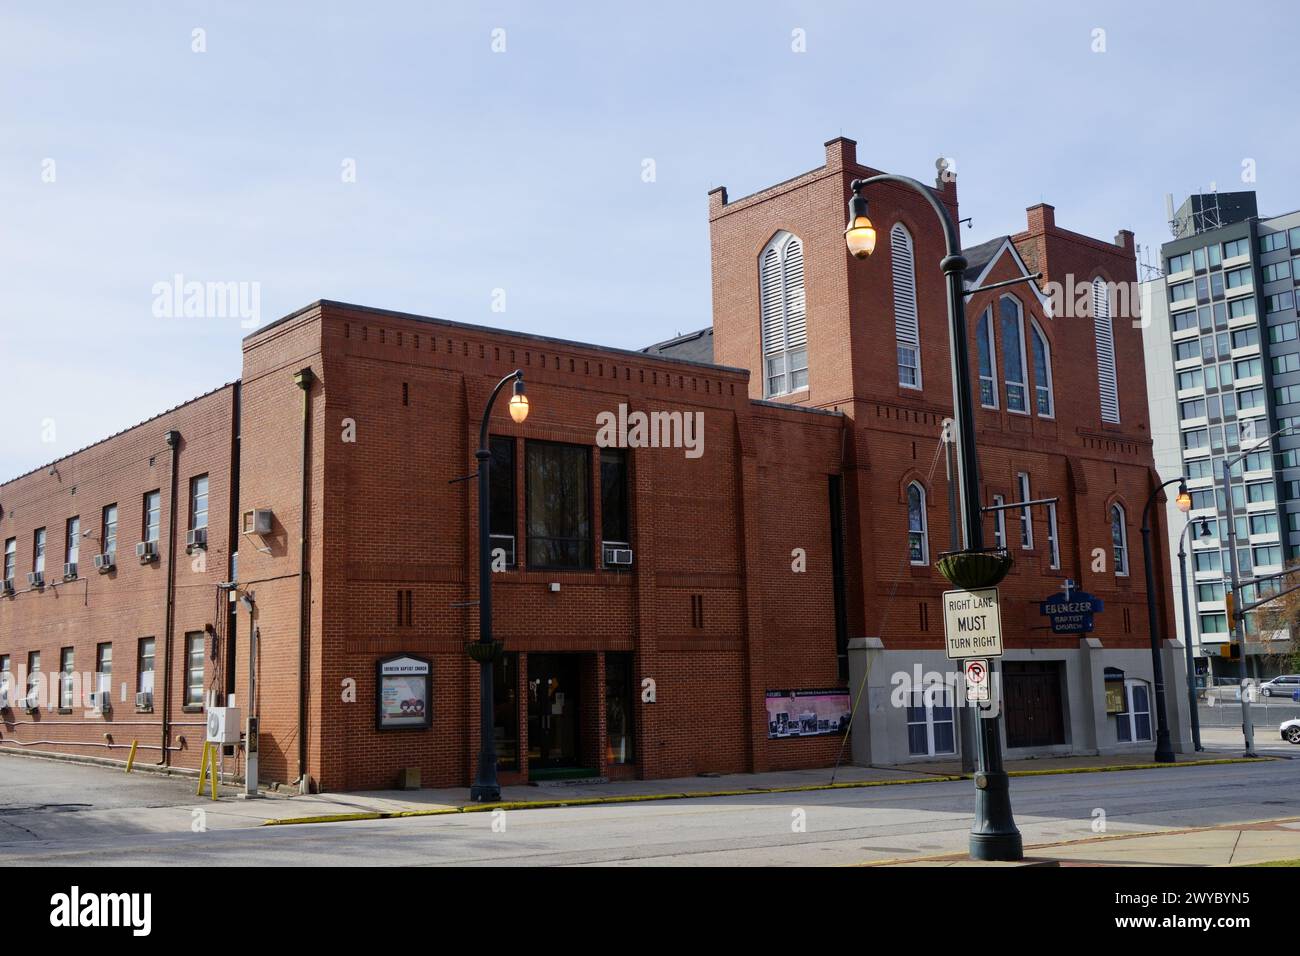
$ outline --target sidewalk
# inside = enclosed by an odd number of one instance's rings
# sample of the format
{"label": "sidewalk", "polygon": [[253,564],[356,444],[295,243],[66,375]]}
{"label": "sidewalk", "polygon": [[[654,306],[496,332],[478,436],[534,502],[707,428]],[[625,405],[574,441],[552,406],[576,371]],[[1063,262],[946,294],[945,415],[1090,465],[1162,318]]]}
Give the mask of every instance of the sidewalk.
{"label": "sidewalk", "polygon": [[[242,801],[237,816],[262,816],[264,825],[335,822],[480,811],[493,808],[524,809],[775,793],[792,793],[811,790],[907,785],[964,779],[958,760],[890,767],[842,767],[832,776],[831,768],[767,773],[594,783],[556,783],[503,787],[500,804],[472,804],[468,798],[468,787],[406,791],[393,790],[282,796],[268,793],[269,799]],[[1156,764],[1137,760],[1133,755],[1069,757],[1008,761],[1005,768],[1012,776],[1156,769],[1175,771],[1184,767],[1243,762],[1237,754],[1206,753],[1195,759],[1182,756],[1176,764]]]}
{"label": "sidewalk", "polygon": [[[1086,840],[1025,847],[1025,865],[1086,866],[1163,866],[1176,867],[1199,866],[1253,866],[1281,861],[1300,860],[1300,818],[1293,818],[1151,834],[1121,835]],[[866,864],[870,866],[941,867],[1020,865],[974,863],[964,856],[948,856]]]}

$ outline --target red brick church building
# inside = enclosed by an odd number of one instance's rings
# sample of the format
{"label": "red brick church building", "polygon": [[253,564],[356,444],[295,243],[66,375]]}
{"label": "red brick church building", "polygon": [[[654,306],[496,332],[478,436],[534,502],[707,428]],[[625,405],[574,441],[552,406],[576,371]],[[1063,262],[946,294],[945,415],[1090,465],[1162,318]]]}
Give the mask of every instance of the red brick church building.
{"label": "red brick church building", "polygon": [[[9,674],[0,721],[0,748],[121,759],[135,740],[141,761],[197,768],[207,707],[250,704],[250,630],[258,637],[252,706],[260,721],[260,778],[333,790],[389,787],[410,767],[427,787],[468,785],[478,748],[478,667],[464,647],[477,638],[476,498],[472,481],[479,415],[495,382],[522,368],[533,411],[518,425],[501,402],[491,423],[494,628],[505,649],[496,673],[496,734],[503,783],[559,777],[659,777],[826,766],[837,760],[853,701],[852,760],[879,762],[932,759],[963,746],[949,700],[900,698],[901,675],[946,670],[935,558],[951,546],[941,422],[952,413],[941,228],[923,199],[884,184],[867,192],[881,247],[864,262],[849,257],[842,236],[850,180],[868,175],[849,139],[827,143],[825,165],[741,200],[710,193],[714,326],[635,352],[321,300],[254,332],[244,341],[242,379],[0,486],[5,592],[0,598],[0,664]],[[1005,735],[1010,755],[1149,749],[1152,729],[1149,650],[1139,535],[1142,507],[1155,485],[1140,333],[1129,319],[1058,317],[1033,282],[983,292],[985,286],[1041,270],[1044,282],[1128,283],[1136,280],[1132,233],[1105,242],[1057,228],[1050,205],[1030,208],[1026,231],[967,249],[968,315],[984,503],[1055,497],[1055,506],[988,516],[988,536],[1017,559],[1003,587]],[[1106,603],[1090,636],[1054,636],[1037,607],[1068,579]],[[1155,560],[1163,632],[1173,634],[1165,558]],[[956,182],[937,182],[936,195],[958,220]],[[1169,696],[1175,741],[1187,736],[1174,693]]]}

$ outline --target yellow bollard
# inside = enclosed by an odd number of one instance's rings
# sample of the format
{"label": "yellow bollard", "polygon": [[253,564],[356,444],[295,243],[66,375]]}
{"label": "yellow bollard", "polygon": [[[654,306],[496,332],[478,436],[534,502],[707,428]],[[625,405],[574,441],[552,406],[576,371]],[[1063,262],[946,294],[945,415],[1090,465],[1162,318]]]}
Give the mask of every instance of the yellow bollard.
{"label": "yellow bollard", "polygon": [[196,796],[202,794],[204,783],[204,778],[209,762],[209,745],[206,741],[203,746],[198,785],[196,792]]}
{"label": "yellow bollard", "polygon": [[138,740],[133,740],[126,765],[125,770],[126,774],[132,772],[133,763],[136,753],[138,744]]}
{"label": "yellow bollard", "polygon": [[217,780],[218,768],[217,764],[218,750],[219,745],[214,743],[210,745],[210,759],[209,764],[211,795],[213,801],[217,801]]}

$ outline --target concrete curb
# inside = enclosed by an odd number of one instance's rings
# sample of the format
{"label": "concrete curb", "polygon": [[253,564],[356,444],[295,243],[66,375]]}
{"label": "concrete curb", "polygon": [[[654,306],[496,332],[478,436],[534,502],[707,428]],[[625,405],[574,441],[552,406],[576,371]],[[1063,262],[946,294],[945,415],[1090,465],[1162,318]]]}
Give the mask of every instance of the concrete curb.
{"label": "concrete curb", "polygon": [[[485,812],[495,810],[525,810],[711,798],[793,793],[959,781],[973,779],[968,773],[875,781],[861,781],[736,790],[688,791],[671,793],[570,798],[535,801],[513,801],[419,810],[367,811],[334,814],[325,814],[265,820],[260,826],[270,826],[361,821]],[[1168,764],[1158,763],[1095,767],[1010,771],[1009,776],[1042,776],[1046,775],[1122,771],[1261,762],[1274,758],[1223,758]]]}

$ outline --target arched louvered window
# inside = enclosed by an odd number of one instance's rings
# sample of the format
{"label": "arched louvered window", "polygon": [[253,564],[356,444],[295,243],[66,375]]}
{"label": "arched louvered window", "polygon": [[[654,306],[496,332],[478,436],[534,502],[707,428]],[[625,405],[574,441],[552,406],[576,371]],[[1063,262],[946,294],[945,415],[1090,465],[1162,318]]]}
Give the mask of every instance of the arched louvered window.
{"label": "arched louvered window", "polygon": [[764,249],[760,257],[760,305],[765,397],[771,397],[806,388],[808,384],[807,343],[803,246],[798,237],[782,230],[776,234]]}
{"label": "arched louvered window", "polygon": [[1099,276],[1093,281],[1092,299],[1098,372],[1101,418],[1103,422],[1120,424],[1116,363],[1109,291],[1105,281]]}
{"label": "arched louvered window", "polygon": [[1023,315],[1021,302],[1013,296],[1002,296],[999,302],[1002,336],[1004,371],[1004,381],[1006,392],[1006,406],[1009,411],[1027,413],[1027,381],[1023,331]]}
{"label": "arched louvered window", "polygon": [[1032,354],[1037,415],[1049,418],[1054,417],[1054,400],[1052,384],[1051,349],[1045,335],[1036,320],[1031,319]]}
{"label": "arched louvered window", "polygon": [[894,310],[899,381],[901,385],[918,389],[922,387],[919,349],[919,333],[917,311],[913,242],[909,232],[901,223],[895,223],[890,233]]}
{"label": "arched louvered window", "polygon": [[1128,576],[1129,571],[1126,520],[1124,508],[1117,503],[1111,506],[1111,532],[1115,575],[1120,576]]}
{"label": "arched louvered window", "polygon": [[908,546],[910,563],[914,565],[925,565],[929,563],[928,546],[928,533],[925,490],[918,482],[912,482],[907,489],[908,523]]}

